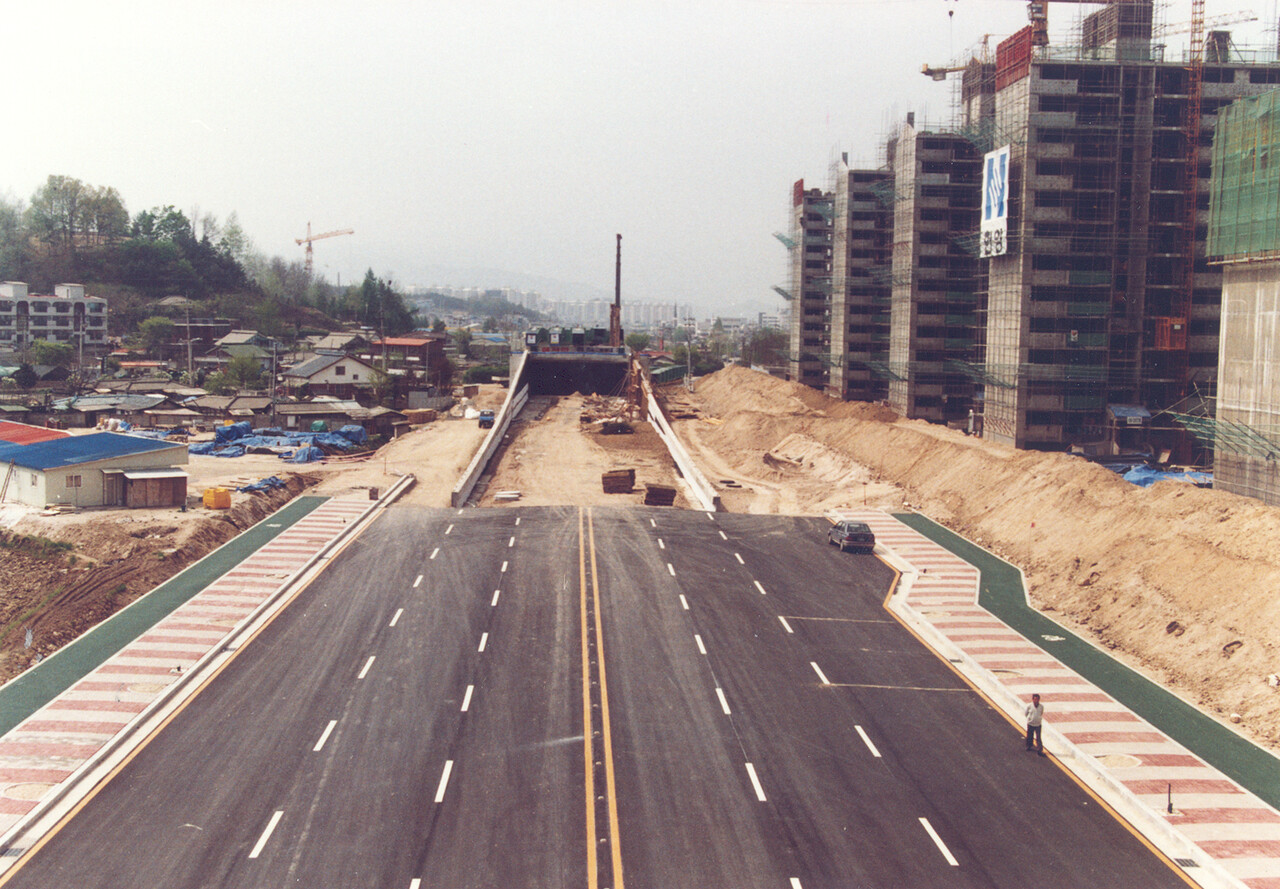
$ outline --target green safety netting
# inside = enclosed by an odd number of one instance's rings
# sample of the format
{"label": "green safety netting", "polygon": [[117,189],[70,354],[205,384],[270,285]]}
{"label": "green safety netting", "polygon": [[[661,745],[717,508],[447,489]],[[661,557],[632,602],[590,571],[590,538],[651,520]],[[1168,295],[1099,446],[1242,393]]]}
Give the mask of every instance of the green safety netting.
{"label": "green safety netting", "polygon": [[1211,205],[1207,249],[1209,256],[1230,257],[1280,252],[1280,90],[1239,100],[1220,111],[1215,133],[1212,164]]}

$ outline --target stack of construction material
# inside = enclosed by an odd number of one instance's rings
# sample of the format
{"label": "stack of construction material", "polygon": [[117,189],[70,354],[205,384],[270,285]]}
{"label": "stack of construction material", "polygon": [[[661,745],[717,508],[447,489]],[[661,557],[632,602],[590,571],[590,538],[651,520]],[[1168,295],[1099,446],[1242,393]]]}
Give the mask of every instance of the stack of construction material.
{"label": "stack of construction material", "polygon": [[635,483],[635,469],[620,469],[607,471],[602,474],[602,485],[604,493],[629,493],[633,490]]}
{"label": "stack of construction material", "polygon": [[419,410],[409,410],[403,411],[409,423],[414,424],[420,424],[437,421],[438,417],[438,412],[434,409],[423,409]]}
{"label": "stack of construction material", "polygon": [[659,506],[672,506],[677,492],[675,488],[666,486],[651,484],[647,484],[645,487],[644,505]]}

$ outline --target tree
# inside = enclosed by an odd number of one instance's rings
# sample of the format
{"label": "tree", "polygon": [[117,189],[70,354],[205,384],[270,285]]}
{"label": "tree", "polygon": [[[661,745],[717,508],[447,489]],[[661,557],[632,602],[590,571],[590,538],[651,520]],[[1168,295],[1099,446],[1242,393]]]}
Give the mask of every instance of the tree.
{"label": "tree", "polygon": [[472,335],[470,330],[464,328],[458,330],[453,334],[456,346],[460,355],[465,358],[470,358],[471,352]]}
{"label": "tree", "polygon": [[370,376],[373,394],[376,403],[386,407],[394,407],[395,381],[393,377],[378,368],[374,368]]}
{"label": "tree", "polygon": [[39,365],[64,366],[69,364],[74,354],[74,350],[71,344],[51,342],[41,339],[36,339],[31,345],[30,355],[34,364]]}
{"label": "tree", "polygon": [[27,224],[31,234],[53,251],[74,253],[76,236],[81,222],[81,212],[80,203],[86,192],[84,183],[72,177],[50,175],[44,184],[33,195],[27,211]]}
{"label": "tree", "polygon": [[28,363],[22,363],[13,375],[13,379],[19,387],[25,390],[31,389],[37,383],[37,376],[32,366]]}
{"label": "tree", "polygon": [[23,272],[24,256],[25,228],[23,222],[25,208],[20,201],[6,199],[0,195],[0,280],[26,280]]}
{"label": "tree", "polygon": [[78,210],[79,218],[79,230],[84,233],[88,241],[93,244],[114,244],[129,234],[129,215],[117,190],[112,187],[102,187],[86,186],[79,202]]}
{"label": "tree", "polygon": [[261,388],[264,382],[264,376],[262,367],[258,359],[249,355],[242,355],[231,358],[225,374],[232,386],[241,389],[254,389]]}
{"label": "tree", "polygon": [[636,332],[627,335],[625,339],[626,345],[634,351],[638,352],[647,348],[651,342],[651,338],[649,334],[641,332]]}
{"label": "tree", "polygon": [[490,316],[483,322],[482,331],[488,333],[497,332],[499,328],[496,318]]}
{"label": "tree", "polygon": [[742,362],[747,365],[775,366],[785,363],[785,357],[789,344],[788,335],[783,331],[773,328],[767,328],[753,332],[744,345],[742,352]]}
{"label": "tree", "polygon": [[226,373],[222,372],[215,372],[208,375],[203,384],[203,388],[211,394],[216,395],[224,395],[233,394],[235,390],[234,386]]}
{"label": "tree", "polygon": [[243,230],[239,222],[237,213],[233,211],[222,226],[218,238],[217,245],[219,250],[225,253],[242,265],[247,265],[253,253],[252,243]]}
{"label": "tree", "polygon": [[152,316],[139,323],[138,328],[139,341],[144,348],[151,352],[171,340],[176,329],[176,325],[171,319],[161,316]]}
{"label": "tree", "polygon": [[431,329],[433,333],[444,333],[446,330],[446,325],[443,319],[437,318],[433,323]]}
{"label": "tree", "polygon": [[132,237],[152,242],[165,241],[179,245],[195,243],[192,225],[183,213],[170,205],[139,212],[132,222]]}

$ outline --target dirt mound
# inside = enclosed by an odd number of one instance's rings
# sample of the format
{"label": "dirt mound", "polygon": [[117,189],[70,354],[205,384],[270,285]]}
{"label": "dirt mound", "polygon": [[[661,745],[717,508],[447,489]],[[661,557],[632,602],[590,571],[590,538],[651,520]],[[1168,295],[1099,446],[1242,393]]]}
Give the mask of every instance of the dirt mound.
{"label": "dirt mound", "polygon": [[[288,476],[285,488],[264,491],[238,503],[231,509],[179,527],[141,518],[138,524],[116,521],[71,525],[58,537],[62,547],[30,534],[0,532],[0,542],[6,550],[0,565],[0,588],[7,593],[0,601],[0,682],[7,681],[40,657],[44,657],[235,536],[275,512],[317,480],[315,475]],[[26,629],[31,629],[32,646],[26,647]]]}
{"label": "dirt mound", "polygon": [[[1280,599],[1271,593],[1280,585],[1280,511],[1248,498],[1169,482],[1142,490],[1104,468],[1069,455],[1019,451],[921,421],[902,420],[882,407],[839,403],[809,388],[740,368],[728,368],[699,382],[695,400],[720,425],[684,424],[681,431],[746,475],[756,472],[765,487],[780,480],[814,492],[812,513],[835,501],[857,502],[864,477],[892,482],[903,499],[954,530],[981,543],[1024,569],[1034,605],[1054,613],[1212,713],[1242,713],[1246,730],[1274,748],[1280,738],[1280,695],[1266,680],[1280,669],[1276,626],[1280,624]],[[764,498],[775,506],[785,501],[774,492]],[[893,506],[893,496],[885,496],[880,505]]]}

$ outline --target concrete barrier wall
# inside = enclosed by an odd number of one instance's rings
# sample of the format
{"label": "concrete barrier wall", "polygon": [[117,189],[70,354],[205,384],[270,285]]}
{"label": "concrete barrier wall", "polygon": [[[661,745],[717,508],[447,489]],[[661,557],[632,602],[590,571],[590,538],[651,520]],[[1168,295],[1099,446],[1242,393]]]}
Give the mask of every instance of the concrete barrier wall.
{"label": "concrete barrier wall", "polygon": [[523,351],[512,363],[511,383],[506,400],[495,416],[495,422],[480,449],[474,457],[452,492],[451,501],[453,507],[460,507],[464,505],[513,420],[528,401],[529,394],[528,385],[523,383],[523,375],[526,359],[529,353]]}
{"label": "concrete barrier wall", "polygon": [[707,511],[719,511],[721,507],[720,499],[708,481],[697,467],[692,458],[672,428],[654,394],[649,380],[645,377],[641,379],[648,411],[648,420],[664,443],[700,506]]}

